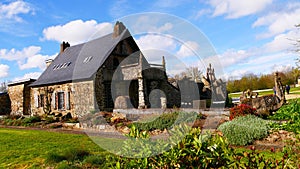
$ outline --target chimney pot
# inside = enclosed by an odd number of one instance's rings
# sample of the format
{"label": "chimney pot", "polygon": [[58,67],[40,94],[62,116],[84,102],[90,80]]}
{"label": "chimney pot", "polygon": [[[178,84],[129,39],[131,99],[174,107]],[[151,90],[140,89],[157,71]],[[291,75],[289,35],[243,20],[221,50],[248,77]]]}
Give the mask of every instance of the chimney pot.
{"label": "chimney pot", "polygon": [[47,67],[49,67],[53,61],[53,59],[47,59],[45,62]]}
{"label": "chimney pot", "polygon": [[64,52],[65,49],[71,46],[70,45],[68,42],[64,42],[64,40],[60,45],[60,53]]}

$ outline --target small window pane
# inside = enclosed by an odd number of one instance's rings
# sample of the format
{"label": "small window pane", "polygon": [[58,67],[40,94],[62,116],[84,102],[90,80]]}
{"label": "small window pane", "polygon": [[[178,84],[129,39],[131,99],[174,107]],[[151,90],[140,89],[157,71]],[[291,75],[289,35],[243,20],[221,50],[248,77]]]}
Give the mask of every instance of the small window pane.
{"label": "small window pane", "polygon": [[64,92],[59,92],[58,95],[58,109],[61,109],[59,110],[64,109]]}

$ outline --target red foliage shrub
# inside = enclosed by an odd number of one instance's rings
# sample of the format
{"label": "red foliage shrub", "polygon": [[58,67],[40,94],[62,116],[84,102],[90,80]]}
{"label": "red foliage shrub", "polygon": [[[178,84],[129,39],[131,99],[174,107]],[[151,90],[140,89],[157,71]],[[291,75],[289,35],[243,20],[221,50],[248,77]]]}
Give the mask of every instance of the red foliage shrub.
{"label": "red foliage shrub", "polygon": [[256,109],[246,104],[241,104],[239,105],[234,107],[230,109],[230,115],[229,119],[231,120],[235,118],[240,116],[244,116],[250,114],[251,114],[255,115]]}

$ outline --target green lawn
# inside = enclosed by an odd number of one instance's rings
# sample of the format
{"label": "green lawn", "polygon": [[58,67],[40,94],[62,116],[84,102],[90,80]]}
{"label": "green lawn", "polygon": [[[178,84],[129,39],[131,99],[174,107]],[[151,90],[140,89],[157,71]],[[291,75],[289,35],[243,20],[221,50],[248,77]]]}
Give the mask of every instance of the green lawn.
{"label": "green lawn", "polygon": [[[73,168],[75,165],[68,166],[67,162],[57,163],[46,163],[46,159],[49,159],[49,154],[64,154],[64,152],[70,152],[69,149],[78,149],[86,151],[95,156],[93,157],[99,157],[100,153],[104,158],[108,153],[93,142],[88,136],[79,134],[70,134],[36,130],[14,129],[0,128],[0,150],[1,154],[0,159],[0,168],[52,168],[54,164],[54,166],[60,168]],[[97,142],[109,145],[115,148],[121,148],[122,146],[121,140],[97,137]],[[280,160],[283,154],[280,152],[274,154],[269,151],[263,151],[262,153],[267,156],[271,156],[276,159]],[[249,150],[242,148],[236,148],[236,151],[242,153],[246,151],[249,152]],[[83,165],[83,168],[89,168],[88,165]],[[96,160],[101,160],[101,158]]]}
{"label": "green lawn", "polygon": [[46,158],[49,153],[53,152],[57,152],[59,153],[67,150],[76,148],[86,150],[94,154],[99,154],[104,152],[104,150],[94,143],[88,136],[79,134],[70,134],[42,131],[33,130],[13,129],[0,128],[0,168],[44,168],[46,167],[44,163]]}
{"label": "green lawn", "polygon": [[[300,87],[294,87],[296,88],[291,88],[290,90],[290,94],[300,94]],[[270,95],[268,94],[273,94],[273,90],[271,89],[267,90],[269,91],[263,91],[259,92],[259,96]],[[229,93],[229,97],[236,98],[236,97],[240,97],[241,93],[239,92],[237,93]]]}

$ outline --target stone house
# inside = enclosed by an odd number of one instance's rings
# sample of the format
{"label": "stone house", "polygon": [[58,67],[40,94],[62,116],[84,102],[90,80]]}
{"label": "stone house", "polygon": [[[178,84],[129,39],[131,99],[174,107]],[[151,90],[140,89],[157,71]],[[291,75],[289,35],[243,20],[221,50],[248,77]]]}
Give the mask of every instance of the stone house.
{"label": "stone house", "polygon": [[[151,65],[144,57],[130,33],[121,22],[117,22],[114,27],[113,33],[104,36],[81,44],[72,46],[68,43],[62,42],[60,52],[54,60],[47,60],[47,68],[37,80],[29,85],[31,87],[30,94],[30,108],[31,114],[60,114],[64,115],[69,113],[73,116],[81,116],[92,111],[111,111],[115,108],[139,108],[160,107],[160,104],[155,104],[156,100],[151,102],[150,95],[156,96],[151,98],[159,99],[163,97],[167,100],[166,106],[171,107],[176,106],[180,106],[180,90],[168,83],[163,58],[162,65]],[[162,92],[151,92],[155,89]]]}
{"label": "stone house", "polygon": [[210,80],[206,83],[200,82],[194,82],[189,79],[185,79],[178,82],[177,85],[172,85],[168,80],[166,72],[166,65],[164,57],[162,57],[162,64],[150,64],[146,59],[128,30],[121,22],[117,22],[112,33],[96,39],[80,44],[72,46],[68,43],[63,42],[60,46],[60,52],[55,59],[46,60],[47,68],[37,80],[29,79],[8,84],[8,97],[1,97],[10,100],[11,114],[36,115],[51,114],[64,116],[69,115],[73,117],[80,117],[92,111],[109,111],[127,109],[165,108],[182,107],[191,108],[194,101],[211,98],[210,86],[215,82]]}

